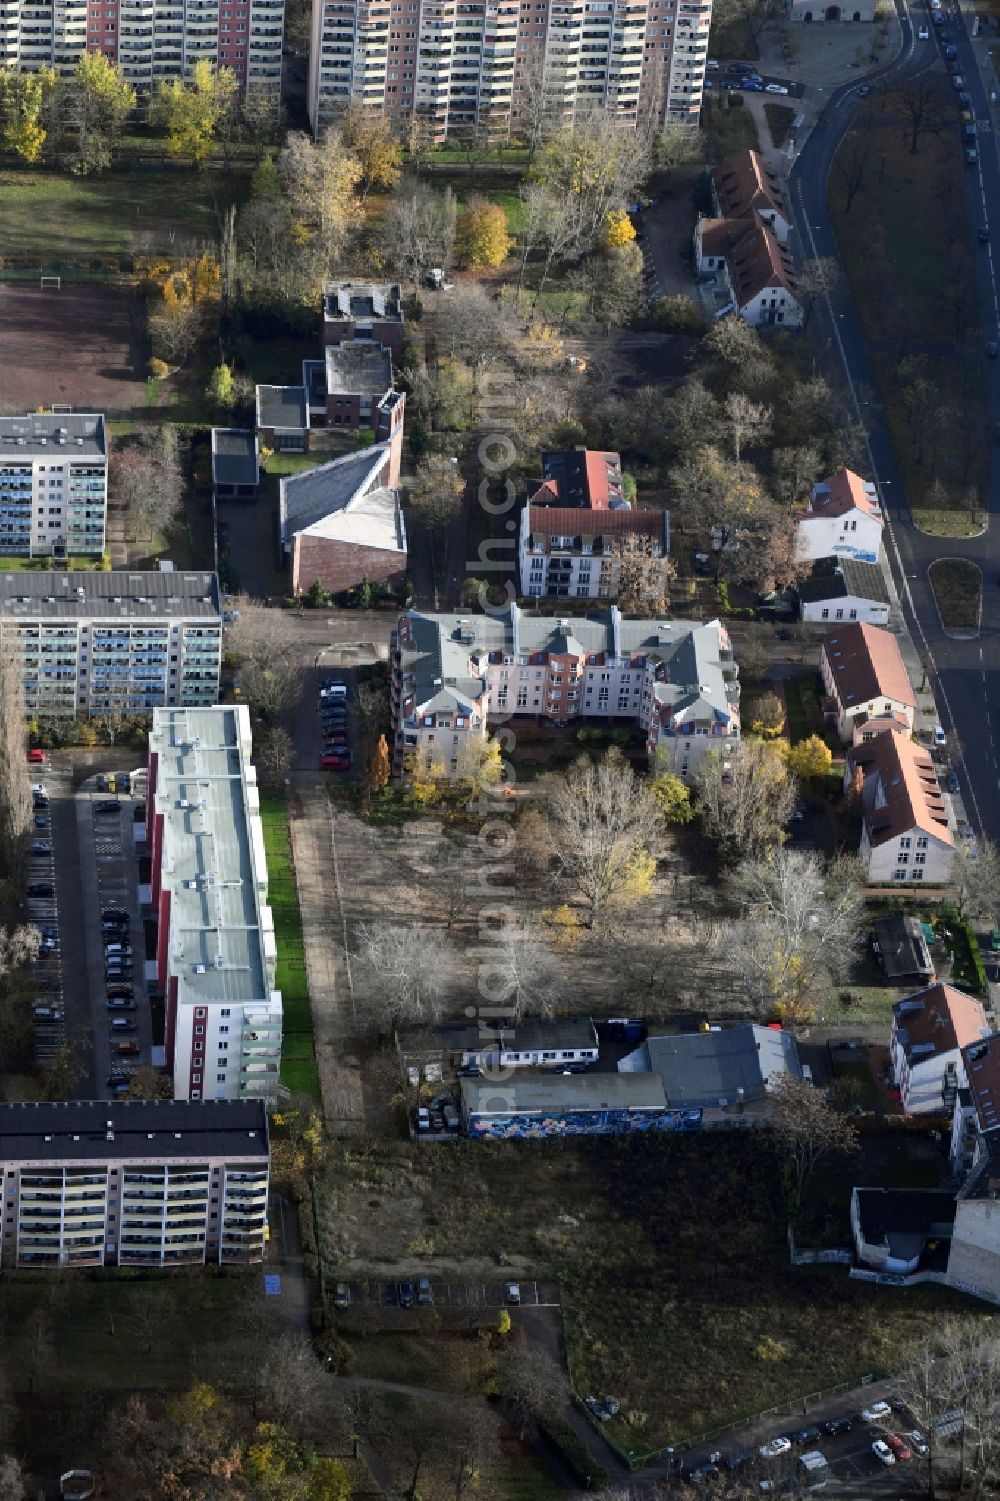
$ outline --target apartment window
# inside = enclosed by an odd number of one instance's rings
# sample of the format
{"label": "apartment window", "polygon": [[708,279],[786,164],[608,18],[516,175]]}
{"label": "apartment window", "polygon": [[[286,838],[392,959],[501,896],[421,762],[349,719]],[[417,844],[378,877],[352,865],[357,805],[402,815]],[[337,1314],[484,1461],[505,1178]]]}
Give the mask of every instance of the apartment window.
{"label": "apartment window", "polygon": [[229,1030],[229,1025],[220,1025],[218,1029],[220,1034],[228,1034]]}
{"label": "apartment window", "polygon": [[899,865],[904,865],[908,864],[909,856],[904,850],[898,853],[897,859]]}
{"label": "apartment window", "polygon": [[903,836],[899,842],[899,847],[902,849],[909,849],[911,844],[911,840],[909,836]]}
{"label": "apartment window", "polygon": [[928,838],[924,835],[920,835],[916,841],[916,849],[926,849],[928,846]]}
{"label": "apartment window", "polygon": [[201,1084],[201,1075],[198,1071],[192,1074],[192,1082],[196,1084]]}
{"label": "apartment window", "polygon": [[893,880],[903,880],[906,878],[907,872],[901,869],[896,869],[893,873]]}
{"label": "apartment window", "polygon": [[196,1025],[195,1029],[195,1036],[204,1036],[204,1026]]}
{"label": "apartment window", "polygon": [[925,872],[921,869],[915,869],[912,873],[914,880],[922,880]]}
{"label": "apartment window", "polygon": [[224,1051],[228,1049],[228,1041],[221,1041],[217,1044],[219,1051]]}
{"label": "apartment window", "polygon": [[915,854],[915,865],[920,866],[925,865],[927,856],[925,851],[920,851]]}
{"label": "apartment window", "polygon": [[231,1008],[226,1007],[220,1009],[220,1015],[224,1017],[229,1017],[231,1014]]}
{"label": "apartment window", "polygon": [[222,1084],[226,1082],[226,1074],[223,1072],[217,1074],[217,1083]]}

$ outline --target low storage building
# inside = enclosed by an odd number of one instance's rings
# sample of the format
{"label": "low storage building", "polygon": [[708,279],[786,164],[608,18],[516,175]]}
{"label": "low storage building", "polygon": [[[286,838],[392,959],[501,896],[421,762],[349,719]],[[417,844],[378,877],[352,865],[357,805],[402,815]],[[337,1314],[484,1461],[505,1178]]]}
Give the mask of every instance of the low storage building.
{"label": "low storage building", "polygon": [[259,443],[255,433],[247,429],[213,428],[211,435],[212,475],[213,490],[216,501],[231,500],[252,500],[256,498],[259,484]]}
{"label": "low storage building", "polygon": [[890,614],[890,597],[881,565],[843,556],[832,556],[815,561],[810,575],[798,585],[801,615],[804,621],[819,623],[830,621],[862,621],[876,625],[887,625]]}
{"label": "low storage building", "polygon": [[473,1065],[492,1072],[520,1067],[556,1067],[569,1064],[588,1064],[598,1061],[599,1045],[593,1022],[589,1019],[550,1021],[522,1020],[502,1030],[493,1025],[465,1029],[449,1041],[457,1061],[464,1066]]}
{"label": "low storage building", "polygon": [[655,1074],[588,1073],[542,1077],[517,1075],[505,1080],[465,1079],[461,1080],[463,1118],[468,1135],[478,1139],[510,1139],[556,1137],[577,1134],[624,1134],[634,1131],[697,1129],[697,1112],[689,1120],[683,1111],[668,1111],[662,1083]]}
{"label": "low storage building", "polygon": [[880,961],[887,980],[895,985],[916,981],[926,984],[934,977],[935,968],[922,925],[916,917],[894,914],[874,921],[874,949]]}
{"label": "low storage building", "polygon": [[751,1024],[688,1034],[650,1035],[640,1048],[622,1058],[618,1065],[621,1072],[652,1071],[662,1080],[668,1108],[695,1112],[707,1122],[737,1119],[744,1114],[766,1115],[766,1097],[775,1080],[786,1075],[803,1077],[794,1036],[782,1030]]}
{"label": "low storage building", "polygon": [[947,1244],[951,1239],[956,1213],[955,1195],[946,1191],[872,1188],[855,1188],[852,1193],[851,1220],[858,1260],[867,1266],[884,1273],[907,1276],[919,1269],[945,1271],[948,1259]]}

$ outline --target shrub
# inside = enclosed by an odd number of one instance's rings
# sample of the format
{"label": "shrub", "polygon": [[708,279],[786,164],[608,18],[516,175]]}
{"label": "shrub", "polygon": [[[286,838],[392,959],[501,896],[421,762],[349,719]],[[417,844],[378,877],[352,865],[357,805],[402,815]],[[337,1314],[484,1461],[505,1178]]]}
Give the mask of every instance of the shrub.
{"label": "shrub", "polygon": [[148,373],[151,378],[155,380],[164,379],[169,373],[169,367],[164,360],[154,357],[148,361],[147,366]]}

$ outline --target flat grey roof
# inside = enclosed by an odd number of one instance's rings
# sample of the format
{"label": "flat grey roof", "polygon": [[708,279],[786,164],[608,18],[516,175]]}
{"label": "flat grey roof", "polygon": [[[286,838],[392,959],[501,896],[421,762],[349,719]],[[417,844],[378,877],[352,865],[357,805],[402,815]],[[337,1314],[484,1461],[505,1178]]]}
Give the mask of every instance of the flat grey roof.
{"label": "flat grey roof", "polygon": [[266,955],[274,946],[273,921],[266,907],[267,876],[255,773],[249,759],[250,739],[249,716],[245,706],[218,706],[194,709],[162,708],[154,710],[149,752],[156,756],[155,810],[164,815],[163,852],[164,883],[171,891],[169,964],[178,981],[178,1004],[207,1003],[267,1004],[271,997]]}
{"label": "flat grey roof", "polygon": [[32,571],[0,572],[0,614],[10,618],[110,619],[187,618],[218,619],[221,615],[221,598],[217,574],[210,572],[198,572],[121,570],[109,572],[82,570],[70,572]]}
{"label": "flat grey roof", "polygon": [[448,1047],[455,1051],[482,1052],[494,1050],[501,1035],[505,1051],[525,1051],[594,1048],[598,1046],[596,1033],[592,1020],[588,1019],[556,1019],[551,1021],[524,1019],[501,1030],[494,1030],[495,1024],[491,1022],[482,1026],[461,1027],[444,1035]]}
{"label": "flat grey roof", "polygon": [[259,427],[285,428],[297,430],[308,428],[308,414],[305,386],[258,385],[256,389],[257,411],[257,422]]}
{"label": "flat grey roof", "polygon": [[325,352],[327,394],[383,396],[392,386],[392,363],[391,352],[383,346],[359,341],[349,341],[342,344],[328,347]]}
{"label": "flat grey roof", "polygon": [[587,1073],[574,1075],[528,1076],[499,1081],[461,1079],[463,1109],[467,1115],[505,1116],[514,1113],[565,1113],[631,1109],[664,1110],[666,1102],[662,1081],[656,1073],[610,1074]]}
{"label": "flat grey roof", "polygon": [[662,1080],[670,1108],[718,1108],[723,1100],[733,1106],[741,1099],[748,1103],[764,1098],[770,1077],[788,1072],[801,1077],[801,1068],[794,1039],[789,1033],[749,1024],[717,1031],[649,1036],[643,1048],[630,1055],[630,1067],[641,1066],[643,1051],[650,1067]]}
{"label": "flat grey roof", "polygon": [[323,288],[324,317],[332,321],[342,320],[347,318],[399,323],[403,321],[401,293],[399,284],[383,283],[341,282],[327,281]]}
{"label": "flat grey roof", "polygon": [[266,1157],[268,1153],[268,1122],[264,1101],[123,1101],[117,1100],[0,1104],[0,1162],[79,1159],[89,1161],[136,1157]]}
{"label": "flat grey roof", "polygon": [[43,458],[56,462],[83,457],[106,457],[106,437],[104,416],[99,414],[61,413],[33,413],[20,417],[0,417],[0,458]]}
{"label": "flat grey roof", "polygon": [[213,478],[216,484],[235,485],[256,485],[259,481],[259,467],[257,438],[255,433],[245,429],[212,428]]}

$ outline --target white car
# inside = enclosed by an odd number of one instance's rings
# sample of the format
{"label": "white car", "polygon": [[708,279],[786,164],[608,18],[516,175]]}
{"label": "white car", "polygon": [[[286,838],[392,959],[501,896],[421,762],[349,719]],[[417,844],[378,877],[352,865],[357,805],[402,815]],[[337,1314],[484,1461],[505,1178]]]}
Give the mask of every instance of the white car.
{"label": "white car", "polygon": [[879,1438],[872,1443],[871,1448],[873,1454],[884,1466],[890,1466],[895,1464],[895,1457],[892,1451],[886,1442]]}
{"label": "white car", "polygon": [[868,1423],[879,1421],[890,1416],[892,1411],[889,1403],[885,1401],[877,1401],[860,1413],[862,1421]]}
{"label": "white car", "polygon": [[788,95],[790,91],[787,85],[779,83],[770,83],[765,86],[765,92],[775,95]]}
{"label": "white car", "polygon": [[929,1453],[929,1446],[925,1437],[919,1430],[914,1430],[904,1435],[909,1442],[912,1448],[919,1456],[924,1457]]}
{"label": "white car", "polygon": [[922,41],[929,39],[929,28],[925,25],[921,25],[918,31],[918,39]]}
{"label": "white car", "polygon": [[760,1456],[765,1459],[778,1457],[783,1454],[790,1452],[792,1448],[792,1443],[790,1438],[786,1436],[778,1436],[761,1446],[759,1450]]}
{"label": "white car", "polygon": [[945,732],[940,724],[935,724],[933,731],[934,744],[939,747],[945,746],[947,742],[947,738]]}

